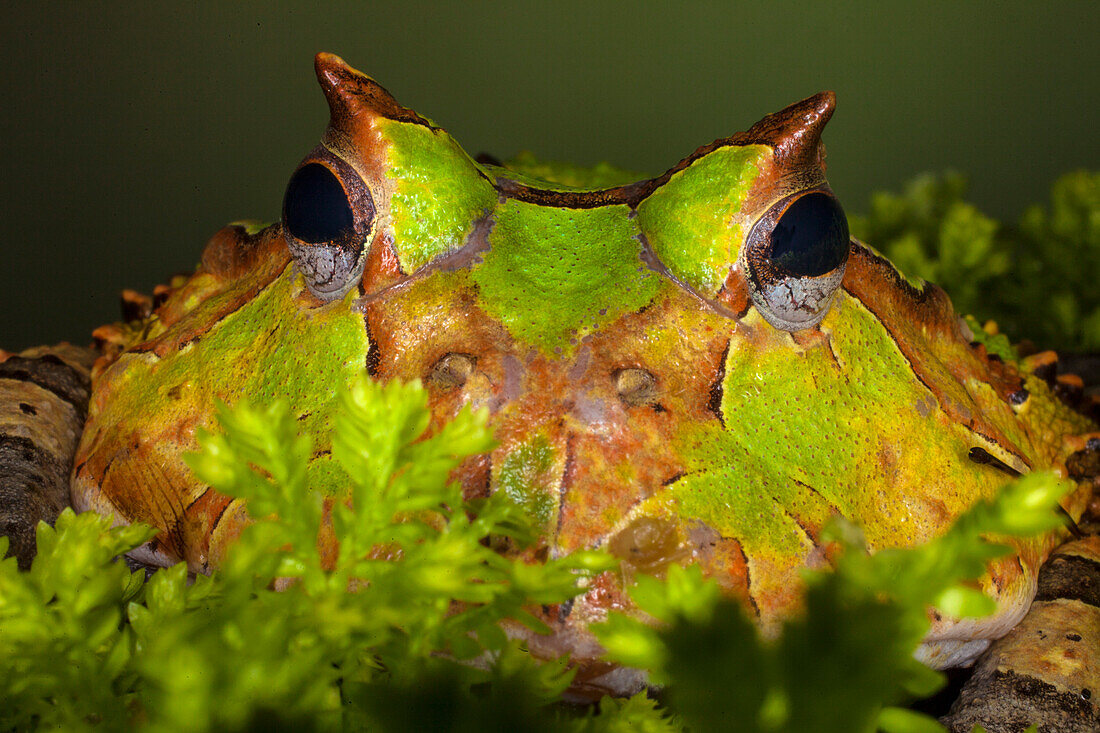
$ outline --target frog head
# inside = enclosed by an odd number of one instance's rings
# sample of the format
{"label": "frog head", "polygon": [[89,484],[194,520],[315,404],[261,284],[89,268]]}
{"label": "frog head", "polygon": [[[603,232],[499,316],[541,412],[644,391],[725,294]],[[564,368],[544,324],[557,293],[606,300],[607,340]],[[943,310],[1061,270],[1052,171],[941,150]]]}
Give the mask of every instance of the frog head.
{"label": "frog head", "polygon": [[[215,401],[286,399],[317,447],[309,472],[317,490],[338,493],[328,449],[335,395],[363,369],[377,380],[424,380],[436,429],[466,405],[488,408],[499,447],[464,464],[455,477],[471,497],[502,491],[527,510],[542,532],[538,543],[520,551],[532,561],[582,548],[605,547],[623,561],[620,569],[600,576],[576,602],[541,610],[554,633],[528,642],[543,657],[569,651],[584,667],[600,651],[585,627],[614,607],[630,607],[626,589],[636,573],[662,574],[672,564],[698,563],[768,629],[800,606],[802,567],[828,565],[833,549],[820,532],[830,517],[844,517],[863,526],[869,549],[912,544],[934,537],[975,500],[992,495],[1010,474],[1055,465],[1066,455],[1061,438],[1088,425],[1058,405],[1043,382],[975,347],[942,291],[928,283],[911,284],[872,249],[850,238],[842,209],[826,181],[821,133],[836,104],[828,91],[801,101],[741,132],[702,147],[659,176],[626,182],[613,171],[473,161],[441,127],[399,104],[386,90],[333,55],[319,54],[315,67],[332,115],[322,138],[289,178],[280,222],[271,226],[231,225],[210,240],[196,274],[169,287],[160,306],[140,323],[103,328],[97,335],[117,348],[97,366],[89,420],[74,470],[74,504],[157,525],[163,531],[143,555],[154,563],[185,559],[198,572],[217,566],[248,519],[244,508],[193,479],[180,457],[195,448],[194,430],[212,425]],[[923,653],[939,667],[966,659],[1015,623],[1030,601],[1036,570],[1053,538],[1016,543],[1017,555],[993,565],[982,587],[1002,604],[999,613],[978,623],[939,619]],[[1079,492],[1065,507],[1079,514],[1085,495]]]}

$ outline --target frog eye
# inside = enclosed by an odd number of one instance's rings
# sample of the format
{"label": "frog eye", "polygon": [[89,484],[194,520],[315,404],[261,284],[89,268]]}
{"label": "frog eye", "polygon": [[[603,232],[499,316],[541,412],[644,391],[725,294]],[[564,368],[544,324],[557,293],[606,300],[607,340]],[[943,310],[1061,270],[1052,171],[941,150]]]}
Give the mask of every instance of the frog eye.
{"label": "frog eye", "polygon": [[373,227],[375,208],[367,187],[351,167],[324,148],[317,148],[296,170],[289,181],[283,201],[283,229],[289,250],[311,293],[325,302],[341,297],[356,284],[362,273],[366,257],[366,246]]}
{"label": "frog eye", "polygon": [[824,317],[834,294],[841,284],[849,250],[849,232],[846,217],[837,200],[828,189],[815,189],[788,197],[773,206],[754,225],[744,250],[744,260],[752,300],[766,320],[778,329],[794,331],[814,326]]}
{"label": "frog eye", "polygon": [[337,178],[325,167],[317,163],[308,163],[296,171],[288,184],[284,199],[284,221],[289,232],[298,239],[311,244],[322,244],[343,238],[353,230],[353,216],[342,186]]}

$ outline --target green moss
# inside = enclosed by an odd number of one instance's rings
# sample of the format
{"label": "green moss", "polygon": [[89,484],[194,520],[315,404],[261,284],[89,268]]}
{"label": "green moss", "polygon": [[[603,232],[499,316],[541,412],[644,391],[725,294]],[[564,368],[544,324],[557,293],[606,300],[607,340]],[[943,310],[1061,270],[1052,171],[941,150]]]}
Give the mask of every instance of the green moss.
{"label": "green moss", "polygon": [[1100,172],[1078,171],[1064,175],[1053,184],[1048,206],[1030,206],[1015,226],[996,222],[965,200],[967,180],[956,172],[915,178],[901,194],[875,193],[868,216],[850,216],[851,233],[882,250],[902,271],[935,282],[947,291],[958,311],[972,314],[981,322],[991,319],[1016,342],[1028,338],[1040,347],[1092,352],[1100,349],[1100,239]]}
{"label": "green moss", "polygon": [[963,317],[973,336],[973,340],[984,345],[989,353],[996,355],[1005,361],[1014,362],[1019,361],[1019,355],[1007,337],[1003,333],[986,331],[982,324],[977,321],[973,316],[968,315]]}

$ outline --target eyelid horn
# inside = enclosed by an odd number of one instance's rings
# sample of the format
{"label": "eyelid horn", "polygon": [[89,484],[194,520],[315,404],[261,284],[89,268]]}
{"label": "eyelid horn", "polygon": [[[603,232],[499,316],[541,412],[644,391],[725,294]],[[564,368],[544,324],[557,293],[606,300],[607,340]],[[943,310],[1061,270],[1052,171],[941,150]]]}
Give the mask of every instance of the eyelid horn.
{"label": "eyelid horn", "polygon": [[778,112],[766,116],[751,127],[744,135],[746,143],[765,144],[773,148],[775,161],[781,168],[794,169],[824,166],[825,151],[821,141],[822,134],[836,107],[836,97],[833,91],[823,91],[793,104]]}
{"label": "eyelid horn", "polygon": [[330,108],[330,125],[336,128],[348,130],[355,126],[351,122],[356,118],[364,116],[378,116],[394,120],[412,122],[425,125],[430,124],[414,111],[399,104],[391,93],[371,78],[348,64],[340,57],[334,54],[322,52],[316,55],[314,61],[316,76]]}

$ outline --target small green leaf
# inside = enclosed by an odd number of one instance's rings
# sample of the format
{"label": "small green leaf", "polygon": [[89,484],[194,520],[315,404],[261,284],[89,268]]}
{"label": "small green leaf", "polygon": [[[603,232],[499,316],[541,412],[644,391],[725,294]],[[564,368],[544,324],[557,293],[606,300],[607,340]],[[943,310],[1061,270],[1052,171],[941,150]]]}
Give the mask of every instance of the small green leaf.
{"label": "small green leaf", "polygon": [[933,718],[907,709],[895,707],[887,707],[880,711],[877,722],[878,728],[885,733],[943,733],[946,729]]}
{"label": "small green leaf", "polygon": [[959,617],[978,617],[990,615],[997,610],[997,603],[977,589],[956,585],[946,589],[931,603],[942,612],[950,616]]}
{"label": "small green leaf", "polygon": [[668,658],[668,650],[657,630],[635,619],[620,613],[612,613],[605,622],[590,627],[603,647],[607,650],[608,657],[624,665],[653,671],[659,674],[663,670]]}

